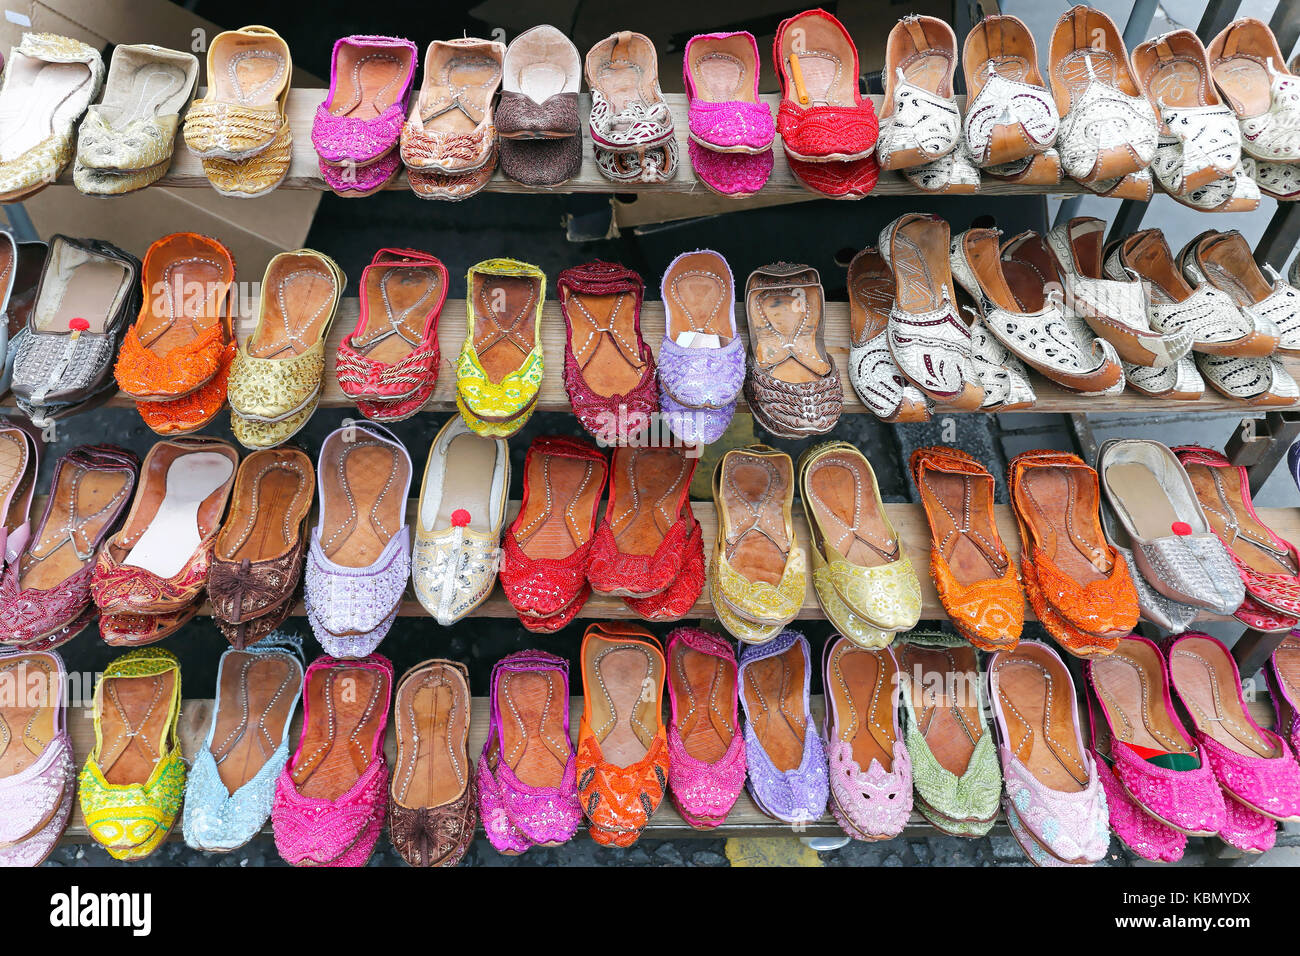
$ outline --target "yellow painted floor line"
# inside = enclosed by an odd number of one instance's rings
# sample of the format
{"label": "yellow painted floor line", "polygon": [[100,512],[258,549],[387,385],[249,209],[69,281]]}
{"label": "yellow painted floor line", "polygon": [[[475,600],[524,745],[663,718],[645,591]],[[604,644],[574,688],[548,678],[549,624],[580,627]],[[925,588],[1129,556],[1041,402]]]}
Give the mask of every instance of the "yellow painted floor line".
{"label": "yellow painted floor line", "polygon": [[824,866],[817,853],[794,836],[782,837],[736,837],[727,839],[725,843],[725,853],[732,867],[819,867]]}

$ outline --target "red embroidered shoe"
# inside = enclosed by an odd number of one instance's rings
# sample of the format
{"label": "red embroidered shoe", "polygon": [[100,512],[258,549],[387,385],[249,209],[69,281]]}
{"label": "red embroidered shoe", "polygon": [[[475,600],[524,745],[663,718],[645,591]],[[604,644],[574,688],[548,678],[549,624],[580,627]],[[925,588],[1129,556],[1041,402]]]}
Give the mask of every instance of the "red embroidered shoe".
{"label": "red embroidered shoe", "polygon": [[433,394],[440,355],[437,333],[439,315],[447,294],[448,272],[442,261],[425,252],[407,249],[380,249],[362,272],[359,321],[355,330],[344,338],[337,349],[336,372],[341,389],[369,419],[381,421],[397,421],[418,413]]}
{"label": "red embroidered shoe", "polygon": [[696,523],[689,502],[689,486],[698,460],[679,447],[619,447],[613,452],[609,498],[603,520],[592,541],[588,580],[596,592],[632,598],[647,598],[661,593],[671,585],[682,569],[686,543]]}
{"label": "red embroidered shoe", "polygon": [[679,620],[691,612],[703,589],[706,579],[701,526],[690,513],[688,500],[686,507],[693,523],[684,548],[685,554],[681,568],[677,576],[665,590],[654,596],[643,598],[625,598],[626,605],[645,620],[668,622]]}
{"label": "red embroidered shoe", "polygon": [[560,436],[542,436],[533,441],[525,457],[521,510],[504,537],[499,579],[506,595],[526,628],[550,631],[557,630],[574,617],[590,593],[587,577],[598,508],[605,488],[608,468],[604,455],[589,442]]}
{"label": "red embroidered shoe", "polygon": [[870,193],[877,184],[880,170],[875,154],[850,162],[808,162],[798,160],[787,152],[787,164],[797,180],[808,190],[833,198],[858,199]]}
{"label": "red embroidered shoe", "polygon": [[781,22],[774,40],[774,61],[782,91],[776,124],[788,156],[809,162],[845,161],[862,159],[871,155],[877,139],[878,121],[871,101],[860,96],[858,85],[859,70],[857,49],[843,25],[829,13],[816,8]]}
{"label": "red embroidered shoe", "polygon": [[1234,466],[1219,452],[1199,446],[1180,446],[1172,449],[1185,468],[1212,529],[1224,544],[1245,586],[1248,597],[1265,609],[1294,618],[1300,616],[1300,555],[1294,545],[1280,537],[1264,524],[1254,507],[1245,467]]}
{"label": "red embroidered shoe", "polygon": [[564,381],[575,416],[597,440],[607,444],[623,444],[645,432],[659,407],[654,356],[641,334],[640,315],[645,283],[637,273],[614,263],[597,261],[562,271],[556,283],[566,330]]}

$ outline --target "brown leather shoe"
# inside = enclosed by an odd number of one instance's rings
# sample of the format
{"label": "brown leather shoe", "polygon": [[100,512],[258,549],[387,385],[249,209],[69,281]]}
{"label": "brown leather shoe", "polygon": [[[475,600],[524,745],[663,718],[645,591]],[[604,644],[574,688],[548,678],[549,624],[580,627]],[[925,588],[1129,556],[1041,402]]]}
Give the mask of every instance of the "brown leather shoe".
{"label": "brown leather shoe", "polygon": [[778,262],[753,271],[746,284],[746,312],[748,319],[752,357],[744,391],[751,410],[759,425],[776,436],[795,439],[826,433],[834,427],[842,411],[843,389],[836,366],[824,344],[824,295],[818,272],[809,266]]}
{"label": "brown leather shoe", "polygon": [[473,839],[477,818],[477,785],[467,749],[471,705],[465,665],[452,661],[432,658],[407,672],[397,686],[393,717],[397,736],[397,755],[390,785],[389,830],[394,849],[413,867],[453,866],[460,862]]}
{"label": "brown leather shoe", "polygon": [[230,626],[232,647],[247,646],[244,625],[265,615],[276,613],[292,597],[301,577],[307,542],[306,526],[315,490],[315,471],[308,456],[297,448],[283,447],[254,452],[242,461],[235,477],[229,516],[216,537],[207,586],[214,616]]}

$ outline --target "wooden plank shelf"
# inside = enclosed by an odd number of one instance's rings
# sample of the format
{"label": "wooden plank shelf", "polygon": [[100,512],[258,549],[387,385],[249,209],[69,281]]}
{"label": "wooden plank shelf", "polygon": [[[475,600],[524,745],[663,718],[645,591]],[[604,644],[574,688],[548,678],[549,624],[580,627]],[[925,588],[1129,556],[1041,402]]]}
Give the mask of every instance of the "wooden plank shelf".
{"label": "wooden plank shelf", "polygon": [[[1087,395],[1073,392],[1029,371],[1038,400],[1031,408],[1012,410],[1037,413],[1088,413],[1237,412],[1254,417],[1265,412],[1219,394],[1207,385],[1205,395],[1195,402],[1181,402],[1148,397],[1129,389],[1118,395]],[[540,411],[571,412],[562,374],[566,333],[563,317],[554,295],[554,276],[549,277],[541,337],[546,370],[537,404]],[[466,335],[465,301],[448,299],[439,318],[440,361],[437,384],[425,411],[450,411],[455,409],[456,363]],[[844,414],[870,414],[848,379],[850,337],[849,306],[846,302],[828,302],[825,310],[824,341],[838,368],[844,390]],[[327,408],[355,407],[339,388],[334,366],[336,350],[343,337],[355,329],[359,313],[359,299],[343,298],[328,337],[324,389],[320,405]],[[643,336],[657,357],[664,332],[664,309],[661,301],[645,301],[640,318]],[[237,334],[242,340],[253,333],[259,303],[241,303],[242,317],[237,320]],[[737,322],[741,338],[749,340],[742,301],[737,303]],[[1300,380],[1300,357],[1283,357],[1282,362],[1294,377]],[[133,402],[118,394],[108,401],[110,406],[131,407]],[[935,414],[961,414],[960,410],[937,406]],[[658,278],[651,276],[649,293],[656,294]],[[7,394],[0,403],[12,407],[14,398]],[[737,407],[742,411],[747,407],[742,395]],[[736,281],[743,291],[743,274]],[[244,281],[254,281],[255,277],[245,276]]]}
{"label": "wooden plank shelf", "polygon": [[[685,93],[664,94],[673,114],[680,159],[678,173],[672,180],[662,184],[616,183],[602,176],[597,167],[586,122],[590,107],[590,94],[582,93],[579,110],[583,121],[584,155],[580,174],[560,186],[539,188],[524,186],[507,179],[498,169],[485,191],[522,194],[567,193],[605,194],[664,193],[715,195],[696,177],[688,157],[688,107]],[[328,190],[319,170],[319,160],[311,141],[311,129],[318,108],[328,94],[326,89],[296,88],[290,91],[287,110],[293,137],[291,167],[279,189]],[[766,186],[756,196],[761,199],[811,200],[824,197],[803,187],[790,170],[779,142],[774,149],[774,169]],[[211,188],[200,160],[188,152],[178,132],[171,169],[157,182],[158,186]],[[1014,185],[986,178],[980,189],[980,195],[1019,196],[1053,194],[1063,195],[1088,194],[1086,189],[1068,178],[1052,187]],[[882,172],[872,195],[935,195],[915,188],[900,173]],[[780,98],[776,93],[760,95],[775,114]],[[386,188],[407,191],[405,173]],[[73,179],[70,166],[57,182],[70,185]],[[883,97],[876,95],[871,97],[878,115]],[[746,200],[734,200],[736,210],[746,209]],[[957,96],[958,106],[964,110],[965,96]]]}
{"label": "wooden plank shelf", "polygon": [[[646,828],[645,836],[661,839],[689,837],[718,838],[737,836],[784,835],[811,836],[842,836],[843,832],[829,812],[801,829],[764,815],[745,789],[722,826],[711,830],[694,830],[678,813],[669,798],[665,798]],[[186,762],[190,765],[205,739],[214,711],[214,699],[195,699],[183,700],[179,721],[179,737]],[[91,708],[69,708],[68,725],[77,768],[83,766],[94,745],[94,729]],[[486,697],[476,697],[472,699],[468,745],[469,758],[476,764],[488,734],[490,700]],[[86,843],[91,839],[76,802],[62,841],[72,843]],[[908,838],[944,835],[915,811],[901,837]],[[1265,698],[1250,702],[1251,714],[1262,727],[1273,727],[1273,710]],[[575,695],[570,700],[570,727],[575,749],[583,698]],[[385,748],[390,769],[396,762],[396,736],[390,713]],[[822,727],[824,701],[822,695],[812,695],[809,706],[816,727]],[[300,705],[289,735],[291,752],[301,735],[302,713]],[[994,832],[1005,835],[1007,831],[1000,815]],[[179,819],[169,838],[182,839]],[[271,829],[269,821],[261,832],[269,836]],[[580,832],[574,839],[587,839]],[[478,836],[484,835],[480,824]]]}
{"label": "wooden plank shelf", "polygon": [[[901,548],[917,572],[922,592],[922,621],[943,620],[947,617],[929,574],[931,537],[923,509],[919,504],[886,503],[887,513],[898,534]],[[577,616],[581,619],[640,619],[622,598],[593,593]],[[1261,509],[1262,520],[1285,539],[1300,542],[1300,509]],[[713,502],[692,502],[692,508],[702,527],[706,565],[710,562],[717,525]],[[486,600],[473,612],[472,617],[513,618],[517,615],[498,584]],[[995,509],[999,532],[1008,550],[1019,563],[1019,538],[1014,518],[1008,505],[997,505]],[[809,572],[803,603],[797,616],[798,620],[824,620],[825,615],[813,589]],[[428,617],[427,613],[408,586],[399,611],[400,616]],[[714,617],[707,584],[686,619]],[[801,505],[795,503],[794,514],[797,541],[806,551],[809,547],[808,532]],[[418,500],[408,501],[408,522],[413,528],[416,523]],[[520,503],[512,500],[508,508],[507,528],[518,512]],[[300,604],[294,614],[301,617],[306,612]],[[1032,609],[1026,605],[1026,618],[1033,619]],[[39,514],[44,502],[39,500],[34,507]],[[1206,614],[1203,620],[1225,620]],[[416,460],[416,469],[422,469],[423,463]],[[201,613],[210,614],[206,604]]]}

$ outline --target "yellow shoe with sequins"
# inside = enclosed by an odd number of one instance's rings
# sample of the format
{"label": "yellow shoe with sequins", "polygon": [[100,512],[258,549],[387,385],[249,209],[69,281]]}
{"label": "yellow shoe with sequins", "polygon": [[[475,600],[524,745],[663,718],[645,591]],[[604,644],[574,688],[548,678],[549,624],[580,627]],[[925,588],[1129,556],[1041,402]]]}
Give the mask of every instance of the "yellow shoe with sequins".
{"label": "yellow shoe with sequins", "polygon": [[287,44],[274,29],[254,25],[219,33],[208,48],[206,74],[209,85],[203,97],[194,101],[187,112],[183,127],[183,137],[187,149],[199,159],[237,161],[246,160],[270,149],[287,126],[286,108],[292,73],[292,58]]}
{"label": "yellow shoe with sequins", "polygon": [[144,647],[129,652],[107,665],[95,690],[93,708],[95,744],[79,776],[78,799],[89,832],[115,859],[131,861],[146,858],[164,841],[174,825],[182,803],[186,773],[177,731],[181,700],[181,678],[177,656],[157,647]]}

